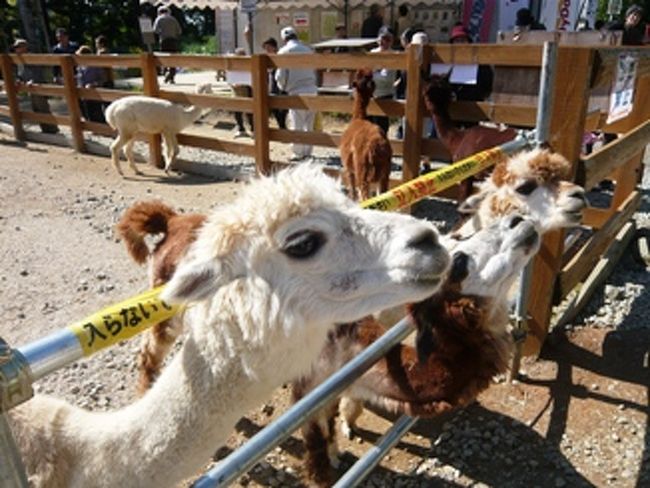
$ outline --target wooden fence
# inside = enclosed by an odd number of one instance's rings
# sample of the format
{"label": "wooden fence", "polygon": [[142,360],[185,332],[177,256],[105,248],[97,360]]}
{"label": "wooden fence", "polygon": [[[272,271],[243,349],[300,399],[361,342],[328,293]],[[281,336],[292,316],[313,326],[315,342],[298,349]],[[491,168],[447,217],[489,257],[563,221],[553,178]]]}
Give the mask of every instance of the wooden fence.
{"label": "wooden fence", "polygon": [[[27,138],[22,122],[51,123],[70,127],[74,148],[79,151],[85,151],[84,132],[113,135],[109,126],[84,120],[79,109],[79,99],[109,102],[134,92],[99,88],[89,89],[76,87],[74,66],[86,65],[118,68],[140,68],[143,80],[143,93],[176,102],[217,109],[252,113],[255,130],[253,145],[197,135],[179,134],[179,144],[254,157],[259,172],[268,173],[275,162],[270,159],[270,142],[297,142],[337,148],[340,136],[327,132],[301,132],[269,128],[270,109],[300,108],[324,112],[352,113],[352,100],[345,96],[268,96],[268,71],[274,68],[355,69],[363,67],[405,70],[409,81],[405,101],[391,100],[372,101],[368,108],[370,114],[406,118],[404,141],[390,140],[395,154],[403,155],[403,181],[418,175],[422,156],[444,160],[450,157],[439,141],[421,138],[423,119],[426,115],[421,96],[422,86],[421,72],[434,62],[456,64],[483,64],[496,66],[495,92],[492,99],[499,102],[454,102],[451,108],[452,117],[468,121],[489,120],[525,128],[534,128],[536,117],[536,97],[542,54],[542,46],[494,45],[430,45],[412,47],[405,53],[371,53],[271,55],[259,54],[248,57],[165,55],[148,54],[119,56],[23,55],[2,55],[2,73],[9,106],[0,106],[0,114],[10,117],[16,140]],[[550,125],[550,145],[573,162],[573,178],[589,190],[605,177],[614,180],[616,185],[610,207],[606,209],[587,209],[582,223],[595,231],[576,253],[565,254],[564,231],[553,232],[545,236],[541,250],[534,263],[533,283],[529,300],[529,332],[524,354],[536,354],[542,345],[551,321],[552,307],[586,279],[602,255],[607,252],[640,203],[640,194],[636,189],[643,152],[650,136],[650,48],[577,47],[560,46],[558,50]],[[251,73],[253,98],[179,93],[163,89],[158,85],[157,68],[167,66],[213,70],[247,71]],[[65,98],[70,113],[66,116],[20,111],[13,69],[20,63],[61,67],[65,85],[39,84],[25,88],[29,93]],[[607,93],[615,75],[618,58],[621,53],[632,53],[639,58],[633,111],[625,118],[610,125],[606,124]],[[624,134],[621,138],[588,156],[580,155],[584,131],[596,129]],[[150,163],[160,167],[161,151],[159,136],[150,136]],[[536,80],[532,82],[516,83],[521,79]]]}

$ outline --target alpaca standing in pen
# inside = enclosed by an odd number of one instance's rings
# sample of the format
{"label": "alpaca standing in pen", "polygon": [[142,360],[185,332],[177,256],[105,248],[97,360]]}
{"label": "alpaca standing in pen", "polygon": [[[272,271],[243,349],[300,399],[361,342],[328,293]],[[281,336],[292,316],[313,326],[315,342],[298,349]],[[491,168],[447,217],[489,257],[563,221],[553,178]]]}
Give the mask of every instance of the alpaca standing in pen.
{"label": "alpaca standing in pen", "polygon": [[181,348],[155,384],[142,398],[122,409],[110,412],[91,412],[41,394],[9,411],[9,422],[24,462],[31,486],[47,488],[172,487],[203,468],[215,449],[226,440],[240,416],[268,398],[276,387],[306,373],[326,342],[327,334],[335,323],[354,321],[387,305],[420,300],[436,291],[450,263],[433,226],[408,216],[361,209],[341,192],[337,183],[312,165],[304,165],[256,181],[243,190],[236,201],[213,210],[160,296],[165,302],[187,304],[184,314],[188,332]]}
{"label": "alpaca standing in pen", "polygon": [[[425,85],[424,92],[425,106],[430,113],[441,141],[451,155],[452,162],[456,162],[479,152],[505,143],[515,138],[517,134],[515,130],[510,128],[503,130],[478,125],[466,128],[457,128],[451,117],[449,111],[449,105],[452,99],[453,93],[447,76],[434,75]],[[471,194],[474,177],[469,177],[461,183],[459,199],[461,202]]]}
{"label": "alpaca standing in pen", "polygon": [[[145,96],[127,96],[112,102],[107,109],[105,114],[108,124],[114,129],[118,131],[118,135],[110,147],[111,151],[112,163],[118,173],[123,175],[119,160],[120,152],[123,147],[130,167],[136,174],[142,174],[135,165],[133,147],[137,133],[154,134],[161,134],[164,144],[163,156],[165,163],[165,171],[168,175],[179,152],[178,142],[176,136],[202,116],[205,109],[199,106],[193,106],[186,108],[166,100]],[[197,93],[211,93],[212,89],[208,83],[197,86]]]}
{"label": "alpaca standing in pen", "polygon": [[367,119],[367,108],[375,88],[372,71],[368,69],[361,69],[356,72],[353,83],[354,93],[354,105],[351,121],[341,137],[340,146],[341,159],[347,186],[353,199],[364,200],[370,197],[370,185],[374,183],[378,184],[378,192],[382,193],[388,190],[391,167],[392,149],[388,140],[387,136],[381,128]]}

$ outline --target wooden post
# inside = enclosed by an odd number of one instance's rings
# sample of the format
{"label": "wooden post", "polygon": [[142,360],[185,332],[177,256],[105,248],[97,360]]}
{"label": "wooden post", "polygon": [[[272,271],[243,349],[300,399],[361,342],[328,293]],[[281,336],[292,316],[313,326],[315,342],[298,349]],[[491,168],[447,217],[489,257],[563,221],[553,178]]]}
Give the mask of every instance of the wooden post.
{"label": "wooden post", "polygon": [[[143,53],[141,56],[141,72],[143,80],[143,91],[145,96],[157,97],[159,94],[159,88],[157,76],[157,69],[154,55],[151,53]],[[158,134],[148,136],[149,142],[149,161],[152,166],[162,169],[165,165],[162,161],[161,136]]]}
{"label": "wooden post", "polygon": [[422,66],[429,64],[431,50],[430,46],[411,45],[407,53],[407,87],[405,111],[406,126],[404,136],[403,167],[403,181],[411,180],[419,175],[422,140],[423,117],[424,113],[422,98],[422,78],[421,74]]}
{"label": "wooden post", "polygon": [[1,54],[2,65],[1,65],[4,83],[4,87],[7,94],[11,120],[15,139],[22,141],[25,139],[25,133],[22,124],[22,120],[17,93],[13,68],[13,64],[9,55],[7,54]]}
{"label": "wooden post", "polygon": [[71,55],[65,55],[60,57],[60,62],[64,83],[64,91],[69,113],[70,121],[70,127],[73,141],[73,145],[76,151],[85,152],[85,144],[83,134],[81,118],[80,102],[78,94],[74,69],[74,61]]}
{"label": "wooden post", "polygon": [[269,134],[269,117],[268,56],[265,54],[256,54],[251,57],[253,112],[254,138],[255,156],[257,171],[262,174],[269,174],[271,169]]}
{"label": "wooden post", "polygon": [[616,185],[610,206],[612,210],[617,208],[629,196],[631,192],[635,190],[637,183],[639,183],[642,172],[642,163],[645,150],[642,150],[614,172],[614,177]]}
{"label": "wooden post", "polygon": [[[553,104],[551,109],[550,140],[551,147],[573,163],[570,179],[574,179],[579,158],[586,117],[589,94],[590,79],[593,65],[594,51],[588,48],[566,47],[559,46],[558,51],[553,99]],[[564,231],[552,231],[543,238],[541,249],[533,263],[533,281],[530,292],[529,303],[529,333],[523,348],[523,355],[538,355],[548,331],[557,276],[561,265],[563,251]]]}

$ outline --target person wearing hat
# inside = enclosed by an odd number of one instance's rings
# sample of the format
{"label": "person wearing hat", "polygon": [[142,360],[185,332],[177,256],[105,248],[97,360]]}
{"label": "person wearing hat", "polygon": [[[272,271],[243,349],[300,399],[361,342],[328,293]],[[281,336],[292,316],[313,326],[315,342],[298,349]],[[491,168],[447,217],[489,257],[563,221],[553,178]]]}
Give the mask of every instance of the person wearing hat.
{"label": "person wearing hat", "polygon": [[[348,38],[346,25],[342,23],[338,23],[335,28],[335,39],[346,39]],[[346,46],[337,46],[332,49],[332,53],[342,53],[349,52],[349,48]]]}
{"label": "person wearing hat", "polygon": [[623,30],[622,41],[623,45],[644,45],[645,29],[645,24],[643,21],[643,8],[636,4],[633,4],[627,8],[623,22],[616,22],[608,26],[608,30]]}
{"label": "person wearing hat", "polygon": [[471,39],[469,34],[466,29],[462,24],[458,23],[452,27],[450,38],[449,42],[453,44],[462,44],[471,43]]}
{"label": "person wearing hat", "polygon": [[[275,74],[275,78],[279,89],[290,95],[317,94],[317,80],[314,69],[278,68]],[[314,52],[310,47],[298,40],[297,33],[293,27],[289,26],[281,29],[280,35],[285,45],[278,51],[279,55],[299,53],[304,54]],[[296,131],[312,131],[314,127],[315,112],[307,110],[290,109],[288,115],[290,127]],[[313,149],[312,145],[293,143],[291,161],[298,161],[303,160],[311,156]]]}
{"label": "person wearing hat", "polygon": [[[46,83],[46,78],[42,66],[24,64],[20,62],[20,57],[16,64],[16,86],[19,92],[24,85],[29,86],[35,83]],[[49,103],[46,96],[29,93],[31,105],[34,112],[41,113],[51,114]],[[20,38],[15,38],[12,48],[15,54],[21,55],[29,53],[29,46],[27,40]],[[39,123],[40,127],[43,133],[59,133],[58,125],[43,123]]]}
{"label": "person wearing hat", "polygon": [[[463,101],[481,101],[486,99],[490,94],[492,90],[494,75],[492,68],[488,65],[479,65],[476,77],[476,84],[471,84],[449,83],[456,97],[456,100]],[[465,44],[472,43],[472,38],[464,25],[460,21],[452,27],[449,42],[452,44]]]}
{"label": "person wearing hat", "polygon": [[[374,99],[393,99],[395,95],[395,91],[398,71],[384,68],[373,72],[373,79],[375,83]],[[377,38],[378,46],[370,51],[373,53],[382,53],[391,52],[394,38],[392,31],[386,26],[382,26],[379,30]],[[389,118],[385,116],[369,116],[368,120],[374,123],[383,129],[385,134],[388,135],[389,123]]]}

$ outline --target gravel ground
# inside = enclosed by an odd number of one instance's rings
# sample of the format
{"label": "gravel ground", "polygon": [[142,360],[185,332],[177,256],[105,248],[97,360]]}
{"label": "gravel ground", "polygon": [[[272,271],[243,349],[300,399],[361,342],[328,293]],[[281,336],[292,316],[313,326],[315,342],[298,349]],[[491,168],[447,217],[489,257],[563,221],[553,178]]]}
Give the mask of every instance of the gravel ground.
{"label": "gravel ground", "polygon": [[[515,384],[497,383],[471,407],[435,421],[420,421],[362,485],[367,487],[484,486],[648,486],[650,482],[650,439],[648,399],[649,374],[647,359],[650,340],[648,270],[635,253],[636,239],[604,286],[595,295],[583,313],[564,330],[552,334],[539,360],[524,360],[521,380]],[[222,166],[228,178],[213,179],[188,174],[167,178],[158,170],[145,168],[146,176],[120,179],[113,171],[107,158],[76,154],[70,150],[38,144],[14,145],[8,136],[0,135],[0,162],[4,170],[0,182],[4,202],[0,212],[0,237],[2,257],[0,310],[4,319],[0,335],[13,345],[24,344],[146,288],[146,271],[133,265],[112,232],[115,223],[125,209],[138,199],[157,197],[185,211],[204,211],[236,195],[238,184],[229,178],[242,178],[252,172],[252,161],[221,153],[183,149],[180,156]],[[35,390],[59,396],[95,411],[116,408],[134,400],[136,339],[77,363],[38,382]],[[238,482],[236,486],[301,486],[301,459],[303,447],[297,432]],[[227,445],[216,452],[220,459],[288,408],[289,390],[281,387],[266,404],[242,417]],[[341,440],[343,473],[390,425],[391,419],[378,412],[365,412],[360,421],[361,435],[353,441]],[[635,216],[640,236],[648,237],[650,226],[650,169],[643,178],[643,204]],[[447,201],[421,210],[444,227],[448,226],[453,209]],[[325,163],[335,152],[320,149],[315,156]],[[608,198],[605,191],[593,198]],[[276,149],[281,157],[287,146]],[[94,138],[99,145],[107,139]],[[434,216],[430,207],[439,208]]]}

